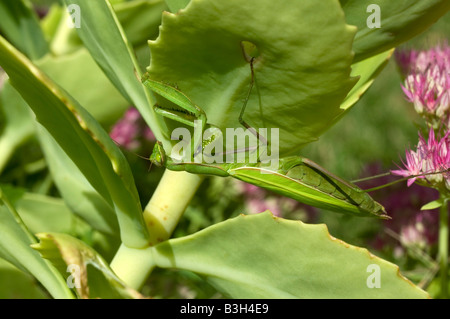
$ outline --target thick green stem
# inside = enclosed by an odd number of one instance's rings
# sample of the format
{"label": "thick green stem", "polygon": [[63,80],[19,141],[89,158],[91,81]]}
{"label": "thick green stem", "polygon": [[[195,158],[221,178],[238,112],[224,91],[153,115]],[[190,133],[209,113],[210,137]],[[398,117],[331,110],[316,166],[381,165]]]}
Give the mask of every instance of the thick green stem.
{"label": "thick green stem", "polygon": [[441,288],[441,297],[447,299],[448,297],[448,245],[449,241],[448,218],[448,201],[444,199],[444,203],[440,210],[440,215],[439,238],[439,258],[440,266]]}
{"label": "thick green stem", "polygon": [[[144,217],[150,236],[150,240],[149,247],[169,239],[184,212],[198,188],[203,180],[202,176],[197,175],[184,172],[177,172],[166,170],[156,190],[144,211]],[[126,247],[123,243],[111,263],[111,267],[118,276],[129,286],[133,288],[138,289],[142,286],[154,267],[153,257],[149,248],[141,249],[135,249]]]}

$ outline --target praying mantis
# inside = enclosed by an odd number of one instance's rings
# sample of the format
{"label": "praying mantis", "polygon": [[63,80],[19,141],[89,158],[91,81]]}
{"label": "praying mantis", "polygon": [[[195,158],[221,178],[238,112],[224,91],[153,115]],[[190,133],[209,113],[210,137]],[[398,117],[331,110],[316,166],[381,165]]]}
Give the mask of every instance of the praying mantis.
{"label": "praying mantis", "polygon": [[[157,142],[150,157],[151,163],[175,171],[185,171],[195,174],[215,175],[225,177],[229,176],[291,198],[308,205],[333,211],[361,216],[379,217],[385,219],[389,218],[383,206],[375,201],[368,193],[357,186],[334,175],[312,161],[300,156],[290,156],[279,159],[277,167],[265,167],[262,162],[250,163],[211,163],[197,162],[191,159],[179,162],[167,154],[161,142]],[[173,103],[179,108],[166,108],[156,105],[154,107],[156,113],[189,126],[194,127],[194,120],[201,120],[202,126],[202,131],[205,130],[207,119],[206,112],[194,103],[181,91],[167,84],[152,80],[147,72],[142,78],[142,83],[152,91]],[[248,129],[259,139],[266,139],[242,119],[254,82],[253,58],[249,60],[252,77],[249,90],[238,120],[241,125]],[[196,152],[200,151],[207,145],[195,140]]]}

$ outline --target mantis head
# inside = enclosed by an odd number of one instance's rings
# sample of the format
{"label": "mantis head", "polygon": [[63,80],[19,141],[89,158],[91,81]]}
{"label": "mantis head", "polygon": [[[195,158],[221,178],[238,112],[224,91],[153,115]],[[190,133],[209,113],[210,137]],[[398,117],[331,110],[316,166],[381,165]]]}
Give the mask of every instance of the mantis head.
{"label": "mantis head", "polygon": [[150,156],[150,161],[153,165],[154,164],[159,167],[164,166],[166,161],[166,156],[165,151],[161,142],[157,141]]}

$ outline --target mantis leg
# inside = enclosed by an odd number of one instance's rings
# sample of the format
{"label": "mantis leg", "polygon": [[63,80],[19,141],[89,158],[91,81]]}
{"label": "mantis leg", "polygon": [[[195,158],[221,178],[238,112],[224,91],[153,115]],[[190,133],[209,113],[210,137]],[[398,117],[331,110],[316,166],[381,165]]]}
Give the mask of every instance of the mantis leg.
{"label": "mantis leg", "polygon": [[[155,112],[163,116],[179,122],[192,127],[195,127],[195,120],[201,120],[201,133],[205,130],[207,119],[206,114],[204,110],[191,101],[183,92],[167,84],[150,79],[147,72],[143,77],[142,81],[144,85],[153,91],[180,107],[180,109],[170,108],[166,108],[156,104],[154,106]],[[194,142],[196,149],[194,156],[202,151],[202,136],[200,136],[200,140]]]}
{"label": "mantis leg", "polygon": [[[207,120],[206,114],[203,109],[195,104],[181,91],[167,84],[150,79],[147,72],[142,79],[144,85],[153,91],[180,107],[180,109],[170,108],[166,108],[159,105],[154,105],[155,112],[163,116],[174,120],[189,126],[195,127],[195,120],[200,120],[202,124],[201,132],[204,132]],[[253,64],[255,59],[253,56],[249,61],[251,72],[251,79],[250,84],[245,101],[240,112],[238,120],[241,125],[247,129],[259,140],[263,141],[264,144],[267,145],[267,139],[259,134],[258,131],[248,124],[243,118],[255,81],[255,76]],[[201,153],[203,147],[202,142],[202,135],[199,141],[195,141],[196,149],[195,147],[194,158],[200,151]],[[248,151],[253,149],[255,147],[243,150],[244,151]]]}
{"label": "mantis leg", "polygon": [[255,79],[254,69],[253,65],[255,57],[250,58],[251,79],[250,85],[249,87],[246,98],[243,105],[238,119],[240,124],[250,131],[250,132],[256,136],[258,140],[262,140],[267,146],[267,140],[262,136],[258,133],[258,131],[248,124],[243,118],[244,113],[246,108],[254,85]]}

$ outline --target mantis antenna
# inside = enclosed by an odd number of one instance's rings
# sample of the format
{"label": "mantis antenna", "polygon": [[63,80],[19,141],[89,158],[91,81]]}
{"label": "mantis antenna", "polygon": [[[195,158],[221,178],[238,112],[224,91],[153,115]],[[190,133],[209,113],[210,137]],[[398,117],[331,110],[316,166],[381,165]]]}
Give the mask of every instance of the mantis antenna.
{"label": "mantis antenna", "polygon": [[[370,192],[378,190],[383,188],[388,187],[407,180],[413,178],[437,174],[441,174],[450,172],[450,168],[447,169],[435,172],[421,173],[423,174],[412,175],[390,182],[386,184],[374,187],[369,189],[365,189],[364,192]],[[388,173],[384,173],[370,177],[363,178],[356,180],[352,181],[352,183],[357,183],[370,180],[388,176],[392,176],[394,175],[390,172],[386,172]]]}

